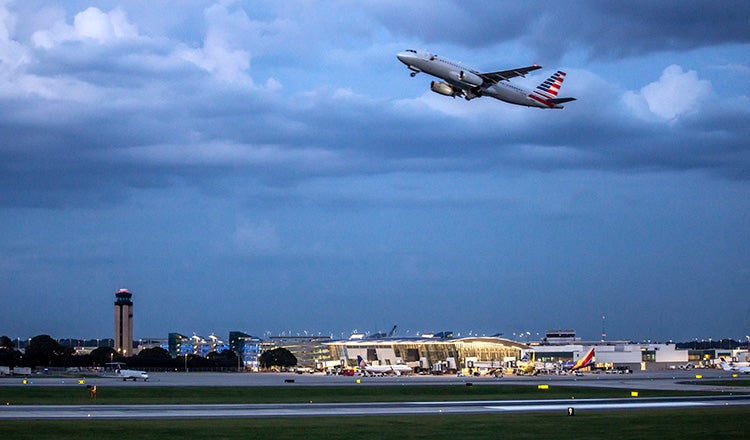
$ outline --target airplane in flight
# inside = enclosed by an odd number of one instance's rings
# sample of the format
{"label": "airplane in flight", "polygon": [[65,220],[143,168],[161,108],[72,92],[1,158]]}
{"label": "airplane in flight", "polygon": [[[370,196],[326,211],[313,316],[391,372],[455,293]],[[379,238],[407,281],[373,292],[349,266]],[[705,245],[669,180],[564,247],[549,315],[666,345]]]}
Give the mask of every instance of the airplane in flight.
{"label": "airplane in flight", "polygon": [[429,52],[410,49],[397,54],[397,58],[413,72],[409,74],[413,77],[418,73],[423,72],[445,81],[431,81],[430,87],[432,91],[442,95],[456,97],[463,97],[468,100],[483,96],[489,96],[511,104],[541,108],[560,109],[564,108],[563,104],[577,99],[570,97],[558,97],[558,93],[566,75],[564,71],[557,71],[534,89],[530,90],[511,84],[509,80],[519,76],[524,77],[527,73],[543,68],[535,65],[507,70],[483,73]]}
{"label": "airplane in flight", "polygon": [[404,373],[409,373],[413,372],[412,368],[406,365],[399,364],[391,365],[377,365],[379,366],[368,365],[366,361],[359,355],[357,357],[358,365],[365,373],[370,374],[391,374],[400,375]]}

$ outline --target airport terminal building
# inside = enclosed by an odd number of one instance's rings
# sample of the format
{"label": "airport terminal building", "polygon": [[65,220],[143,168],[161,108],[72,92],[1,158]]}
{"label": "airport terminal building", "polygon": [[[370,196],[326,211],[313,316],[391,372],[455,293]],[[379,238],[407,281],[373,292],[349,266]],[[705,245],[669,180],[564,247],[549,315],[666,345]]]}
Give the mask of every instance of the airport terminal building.
{"label": "airport terminal building", "polygon": [[438,373],[459,371],[466,368],[477,370],[501,369],[510,366],[521,358],[523,351],[530,347],[523,344],[499,337],[476,337],[454,338],[447,336],[424,335],[417,338],[391,338],[373,339],[355,336],[347,340],[327,342],[333,362],[345,366],[355,366],[359,355],[371,365],[386,365],[405,364],[417,371]]}
{"label": "airport terminal building", "polygon": [[452,333],[446,332],[414,338],[376,338],[354,335],[347,340],[327,342],[331,359],[329,363],[315,365],[320,369],[333,366],[355,366],[359,355],[371,365],[389,365],[404,364],[419,372],[444,373],[459,371],[484,374],[500,371],[516,371],[516,367],[533,362],[539,371],[558,372],[562,369],[562,364],[577,361],[591,348],[595,349],[595,362],[590,368],[606,370],[620,369],[639,370],[659,370],[672,368],[688,363],[688,350],[678,349],[673,343],[633,343],[629,341],[584,341],[575,336],[575,331],[550,331],[542,341],[526,344],[499,337],[475,337],[453,338]]}
{"label": "airport terminal building", "polygon": [[331,359],[327,342],[332,341],[330,336],[311,335],[297,336],[282,336],[271,336],[266,340],[262,341],[260,348],[261,352],[267,350],[279,347],[289,350],[296,358],[299,366],[313,368],[317,368],[322,365],[326,365]]}

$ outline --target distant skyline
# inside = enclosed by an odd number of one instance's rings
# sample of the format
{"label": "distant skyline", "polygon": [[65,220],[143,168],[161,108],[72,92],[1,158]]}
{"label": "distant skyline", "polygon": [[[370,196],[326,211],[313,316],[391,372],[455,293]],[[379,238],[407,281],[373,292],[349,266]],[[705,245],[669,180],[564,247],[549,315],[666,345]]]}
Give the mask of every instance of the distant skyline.
{"label": "distant skyline", "polygon": [[[449,330],[491,335],[573,328],[585,339],[599,339],[604,314],[608,339],[657,340],[744,339],[750,332],[750,31],[750,2],[675,1],[490,3],[470,0],[259,3],[233,0],[166,2],[0,0],[0,299],[0,333],[15,339],[45,333],[57,337],[112,336],[114,292],[123,287],[134,293],[134,338],[165,337],[168,332],[226,335],[232,329],[252,334],[386,332],[397,323],[399,333]],[[455,100],[431,92],[427,75],[412,77],[395,54],[407,48],[428,50],[489,72],[540,63],[544,68],[514,82],[532,88],[558,69],[566,72],[563,94],[579,99],[556,111],[511,106],[492,99]]]}

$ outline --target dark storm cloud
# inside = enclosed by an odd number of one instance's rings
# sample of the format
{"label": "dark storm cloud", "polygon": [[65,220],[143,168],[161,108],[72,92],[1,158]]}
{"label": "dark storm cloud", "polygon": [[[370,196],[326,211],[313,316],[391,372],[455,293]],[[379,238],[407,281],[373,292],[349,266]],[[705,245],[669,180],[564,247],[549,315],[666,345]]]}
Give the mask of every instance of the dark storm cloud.
{"label": "dark storm cloud", "polygon": [[545,60],[555,61],[568,50],[580,50],[593,57],[616,58],[657,51],[690,49],[728,43],[747,43],[750,39],[750,30],[746,24],[750,14],[750,5],[744,2],[666,1],[641,0],[622,2],[606,2],[582,0],[565,2],[539,1],[530,5],[508,2],[456,1],[424,2],[398,6],[376,2],[370,7],[380,19],[382,25],[397,34],[426,43],[454,44],[474,49],[517,41],[522,42]]}
{"label": "dark storm cloud", "polygon": [[[639,119],[621,105],[599,99],[602,93],[614,94],[608,84],[594,82],[573,92],[586,106],[571,105],[564,115],[523,114],[474,113],[463,103],[443,102],[432,108],[437,95],[411,103],[406,110],[398,102],[324,85],[310,91],[291,86],[292,76],[282,77],[280,87],[257,84],[258,79],[275,71],[259,61],[251,61],[252,53],[268,51],[252,46],[256,30],[266,28],[274,42],[295,26],[287,19],[283,25],[264,26],[241,9],[206,5],[202,19],[207,20],[208,35],[198,48],[177,40],[145,35],[128,14],[86,9],[88,19],[121,24],[130,34],[104,42],[77,36],[88,31],[82,19],[65,31],[39,29],[28,37],[49,46],[26,45],[27,55],[35,60],[20,72],[27,78],[41,79],[41,98],[17,101],[0,112],[0,127],[10,140],[4,163],[13,165],[4,178],[17,190],[29,184],[28,172],[37,173],[35,187],[100,191],[109,186],[161,186],[177,180],[157,176],[175,176],[191,180],[218,179],[227,174],[246,174],[278,183],[316,176],[399,171],[429,171],[438,161],[404,161],[408,159],[456,158],[455,165],[437,164],[461,170],[514,166],[534,169],[676,167],[730,167],[725,172],[740,177],[748,166],[732,154],[718,161],[700,150],[669,160],[678,145],[692,145],[699,138],[703,145],[712,145],[715,128],[709,125],[700,131],[701,117],[693,115],[690,125],[650,123]],[[442,28],[430,20],[457,20],[460,38],[502,41],[509,35],[526,35],[508,24],[536,30],[535,22],[551,23],[550,14],[557,14],[555,22],[581,21],[561,40],[585,45],[595,52],[606,46],[617,52],[624,39],[600,31],[629,33],[633,25],[642,28],[629,40],[630,47],[638,47],[638,41],[652,42],[654,51],[666,40],[689,46],[693,34],[683,29],[687,18],[711,20],[712,14],[730,15],[721,6],[701,15],[700,8],[687,3],[669,18],[679,24],[665,26],[665,5],[635,4],[630,7],[586,5],[529,8],[456,2],[423,9],[431,32]],[[293,156],[302,151],[331,152],[333,162],[290,166],[283,160],[260,159],[257,152],[274,155],[291,148]],[[731,17],[728,25],[698,41],[703,45],[744,38]],[[737,145],[742,160],[741,132],[724,133],[723,145]],[[388,29],[400,26],[390,15],[380,22]],[[447,106],[459,107],[463,113],[456,115],[441,112]],[[233,149],[231,154],[209,152],[220,145]],[[734,115],[740,127],[746,126],[747,114]],[[339,21],[325,20],[326,25],[341,31]],[[470,24],[482,32],[460,32]],[[365,157],[381,157],[377,163],[368,163]],[[316,49],[300,60],[315,58]],[[296,44],[278,52],[290,54]],[[124,176],[113,183],[108,177],[112,175]],[[539,34],[559,35],[544,28]],[[199,165],[191,156],[207,159]],[[596,117],[591,119],[592,106],[597,106]],[[487,110],[496,103],[481,103]],[[146,154],[150,147],[161,154]],[[250,33],[249,41],[237,37]],[[54,158],[54,167],[43,166]],[[303,49],[316,47],[302,42]],[[399,16],[412,17],[406,10]],[[24,44],[10,40],[17,48]],[[596,33],[602,38],[587,38]],[[496,16],[500,21],[490,26]]]}

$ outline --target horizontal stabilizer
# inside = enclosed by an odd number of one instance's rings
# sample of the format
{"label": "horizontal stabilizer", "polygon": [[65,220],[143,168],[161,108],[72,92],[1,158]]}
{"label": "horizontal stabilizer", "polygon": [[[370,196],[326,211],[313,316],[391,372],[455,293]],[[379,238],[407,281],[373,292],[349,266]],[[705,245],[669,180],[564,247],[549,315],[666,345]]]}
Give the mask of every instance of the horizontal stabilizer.
{"label": "horizontal stabilizer", "polygon": [[566,98],[557,98],[549,99],[549,101],[555,104],[561,104],[576,100],[577,99],[572,97],[568,97]]}

